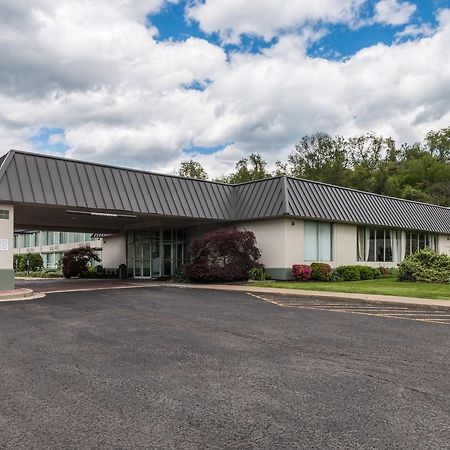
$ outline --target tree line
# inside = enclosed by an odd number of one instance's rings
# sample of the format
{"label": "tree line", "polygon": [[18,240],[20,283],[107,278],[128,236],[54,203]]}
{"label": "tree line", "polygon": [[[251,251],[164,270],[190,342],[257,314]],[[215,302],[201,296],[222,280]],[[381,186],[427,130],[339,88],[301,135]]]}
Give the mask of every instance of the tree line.
{"label": "tree line", "polygon": [[[285,175],[333,184],[375,193],[450,207],[450,127],[435,131],[430,131],[422,142],[398,146],[392,138],[387,138],[371,133],[345,138],[339,135],[335,136],[320,132],[302,137],[285,161],[277,161],[275,171],[268,170],[267,163],[260,154],[255,153],[238,161],[232,173],[214,180],[234,184],[276,176]],[[209,179],[205,169],[196,160],[183,161],[178,171],[178,175],[201,179]]]}

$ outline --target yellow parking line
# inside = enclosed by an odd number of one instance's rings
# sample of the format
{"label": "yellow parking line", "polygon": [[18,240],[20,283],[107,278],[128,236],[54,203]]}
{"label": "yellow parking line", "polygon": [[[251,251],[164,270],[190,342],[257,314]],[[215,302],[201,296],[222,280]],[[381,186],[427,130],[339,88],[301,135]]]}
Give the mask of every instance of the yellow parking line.
{"label": "yellow parking line", "polygon": [[450,325],[450,315],[446,314],[439,314],[439,311],[435,312],[427,311],[414,311],[407,308],[378,309],[372,308],[365,309],[357,306],[353,307],[349,305],[312,304],[302,305],[298,303],[292,303],[280,302],[261,296],[248,292],[247,294],[262,301],[270,303],[280,307],[295,309],[300,309],[326,311],[342,313],[354,314],[395,319],[415,321],[430,323],[443,324]]}
{"label": "yellow parking line", "polygon": [[274,304],[278,306],[283,307],[283,305],[277,302],[252,293],[248,292],[246,293],[251,296],[261,300],[267,302]]}
{"label": "yellow parking line", "polygon": [[408,308],[396,308],[384,309],[377,308],[355,307],[351,306],[331,305],[323,305],[319,304],[309,305],[310,304],[303,305],[298,303],[296,304],[292,303],[292,304],[279,303],[283,306],[288,307],[296,307],[296,306],[316,308],[317,307],[321,308],[325,307],[345,310],[366,311],[390,311],[409,312]]}

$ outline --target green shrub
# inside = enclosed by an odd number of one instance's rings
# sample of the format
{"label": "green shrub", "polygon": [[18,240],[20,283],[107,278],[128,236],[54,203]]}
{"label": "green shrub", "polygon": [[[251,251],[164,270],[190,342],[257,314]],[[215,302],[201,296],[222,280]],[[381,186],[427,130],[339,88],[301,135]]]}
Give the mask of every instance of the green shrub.
{"label": "green shrub", "polygon": [[255,280],[262,281],[270,279],[270,276],[266,273],[263,265],[259,265],[261,266],[256,266],[250,269],[248,273],[248,275],[251,280]]}
{"label": "green shrub", "polygon": [[381,277],[381,272],[380,272],[378,267],[371,267],[370,269],[372,270],[373,276],[372,278],[375,280],[379,280]]}
{"label": "green shrub", "polygon": [[381,273],[379,269],[380,268],[375,268],[370,266],[360,265],[356,265],[353,267],[356,267],[359,271],[361,280],[368,280],[377,279],[381,278]]}
{"label": "green shrub", "polygon": [[79,277],[82,278],[102,278],[102,273],[95,268],[97,267],[89,266],[88,265],[87,270],[86,270],[80,273]]}
{"label": "green shrub", "polygon": [[387,275],[385,275],[381,274],[381,277],[384,278],[398,278],[399,271],[398,267],[391,267],[393,268],[388,268],[388,272]]}
{"label": "green shrub", "polygon": [[450,256],[442,254],[428,248],[420,250],[407,256],[399,266],[398,277],[400,281],[441,282],[446,283],[450,276]]}
{"label": "green shrub", "polygon": [[311,271],[311,280],[318,281],[330,281],[332,277],[333,271],[330,265],[325,263],[314,262],[316,263],[310,263]]}
{"label": "green shrub", "polygon": [[14,255],[13,265],[17,272],[32,272],[41,271],[43,267],[43,261],[42,256],[38,253],[28,253],[26,254]]}
{"label": "green shrub", "polygon": [[374,278],[374,273],[371,267],[361,265],[363,266],[355,266],[359,272],[361,281],[362,280],[369,280]]}
{"label": "green shrub", "polygon": [[335,269],[336,275],[340,278],[345,281],[358,281],[361,279],[359,267],[354,265],[348,265],[344,266],[340,266]]}
{"label": "green shrub", "polygon": [[60,278],[64,275],[62,275],[62,271],[58,270],[46,269],[45,270],[32,272],[15,272],[15,276],[18,277],[23,277],[42,278]]}

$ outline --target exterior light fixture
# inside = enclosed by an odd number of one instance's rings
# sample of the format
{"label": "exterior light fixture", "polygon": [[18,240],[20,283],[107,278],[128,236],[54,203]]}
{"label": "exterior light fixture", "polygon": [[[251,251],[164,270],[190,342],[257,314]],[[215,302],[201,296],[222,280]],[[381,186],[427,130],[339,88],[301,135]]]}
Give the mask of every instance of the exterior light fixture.
{"label": "exterior light fixture", "polygon": [[110,213],[102,212],[90,211],[70,210],[66,210],[66,213],[71,214],[89,215],[92,216],[108,217],[115,218],[126,218],[133,219],[137,218],[137,215],[125,214]]}

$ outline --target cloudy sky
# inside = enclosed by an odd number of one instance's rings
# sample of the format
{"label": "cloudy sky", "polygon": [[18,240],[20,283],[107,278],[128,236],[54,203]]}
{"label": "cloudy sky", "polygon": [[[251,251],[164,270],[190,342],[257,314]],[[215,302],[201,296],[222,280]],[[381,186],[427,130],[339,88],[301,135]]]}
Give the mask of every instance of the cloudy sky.
{"label": "cloudy sky", "polygon": [[182,160],[193,158],[201,161],[213,176],[232,171],[235,161],[252,152],[260,152],[270,163],[288,154],[301,136],[318,131],[348,135],[370,131],[389,135],[402,142],[421,140],[428,130],[450,126],[450,0],[151,0],[0,0],[0,136],[3,153],[11,148],[64,155],[70,157],[171,173]]}

